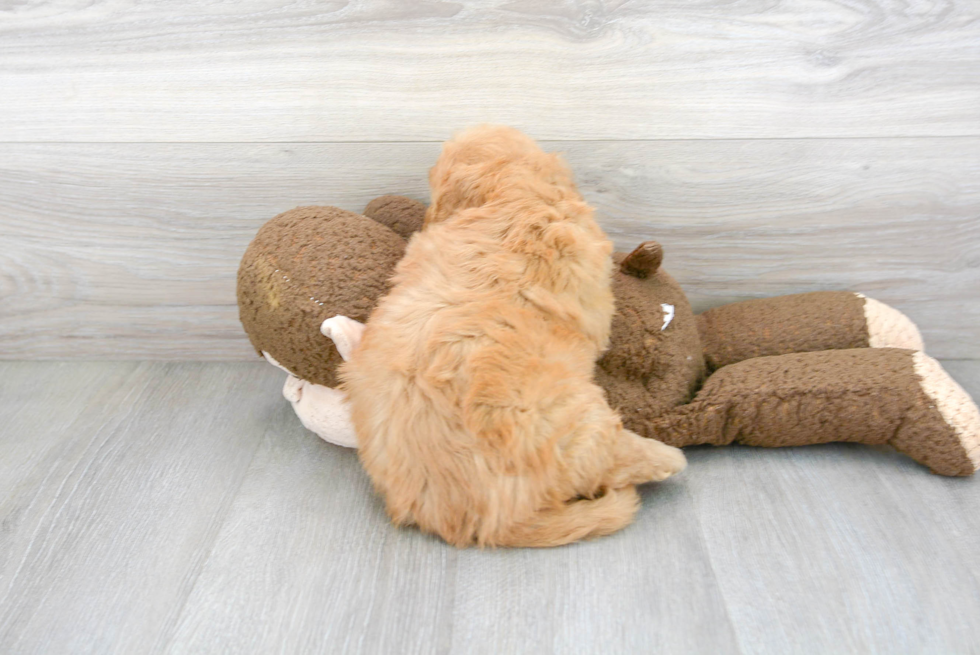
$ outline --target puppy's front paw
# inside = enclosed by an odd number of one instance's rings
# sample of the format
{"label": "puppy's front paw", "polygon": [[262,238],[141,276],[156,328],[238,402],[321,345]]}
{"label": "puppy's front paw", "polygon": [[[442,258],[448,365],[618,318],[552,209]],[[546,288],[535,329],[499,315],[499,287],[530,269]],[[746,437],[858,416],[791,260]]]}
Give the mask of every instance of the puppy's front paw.
{"label": "puppy's front paw", "polygon": [[640,484],[653,481],[660,481],[680,472],[686,467],[686,458],[680,449],[665,444],[654,439],[643,438],[628,430],[623,430],[617,446],[616,461],[610,480],[612,486],[619,487],[629,484]]}
{"label": "puppy's front paw", "polygon": [[661,481],[686,469],[686,458],[681,450],[653,439],[646,439],[651,463],[651,481]]}

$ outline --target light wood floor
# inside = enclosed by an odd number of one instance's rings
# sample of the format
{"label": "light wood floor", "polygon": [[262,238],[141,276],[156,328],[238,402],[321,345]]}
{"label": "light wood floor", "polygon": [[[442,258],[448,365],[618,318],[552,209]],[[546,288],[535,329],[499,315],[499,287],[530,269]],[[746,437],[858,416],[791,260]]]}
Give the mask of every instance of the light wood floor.
{"label": "light wood floor", "polygon": [[[689,449],[689,470],[670,482],[647,486],[636,524],[611,537],[552,550],[458,551],[416,531],[391,527],[353,452],[324,443],[303,429],[279,393],[282,374],[267,365],[238,363],[0,363],[0,653],[514,653],[967,653],[980,651],[976,620],[980,615],[980,479],[942,479],[889,450],[843,445],[776,450],[735,447]],[[980,396],[980,363],[950,361],[945,366],[975,396]]]}

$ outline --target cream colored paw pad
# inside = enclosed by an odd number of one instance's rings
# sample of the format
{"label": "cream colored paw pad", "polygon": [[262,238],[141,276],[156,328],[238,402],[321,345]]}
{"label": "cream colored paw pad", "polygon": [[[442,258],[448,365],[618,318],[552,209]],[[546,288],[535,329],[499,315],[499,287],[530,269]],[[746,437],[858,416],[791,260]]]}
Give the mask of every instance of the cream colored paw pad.
{"label": "cream colored paw pad", "polygon": [[887,305],[857,292],[858,297],[865,300],[864,311],[869,338],[869,346],[873,348],[880,348],[889,347],[923,351],[924,345],[920,332],[914,323],[901,312]]}
{"label": "cream colored paw pad", "polygon": [[914,371],[920,377],[922,389],[933,402],[940,413],[953,430],[963,447],[975,470],[980,468],[980,411],[967,392],[951,378],[937,361],[921,352],[915,352],[913,356]]}

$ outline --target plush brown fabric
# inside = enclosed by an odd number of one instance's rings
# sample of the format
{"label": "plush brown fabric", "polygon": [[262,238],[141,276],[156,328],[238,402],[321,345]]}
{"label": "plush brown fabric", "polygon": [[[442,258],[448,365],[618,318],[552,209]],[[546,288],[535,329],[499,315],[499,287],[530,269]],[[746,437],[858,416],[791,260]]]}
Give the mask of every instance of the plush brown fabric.
{"label": "plush brown fabric", "polygon": [[619,266],[621,272],[639,279],[645,279],[651,275],[656,273],[663,260],[663,247],[655,241],[648,241],[641,244],[622,260]]}
{"label": "plush brown fabric", "polygon": [[868,333],[864,311],[864,299],[851,292],[841,291],[827,291],[750,300],[726,305],[709,310],[698,316],[698,327],[708,367],[711,371],[750,358],[791,353],[868,347]]}
{"label": "plush brown fabric", "polygon": [[404,252],[405,241],[387,227],[364,216],[332,207],[300,207],[276,216],[262,227],[246,251],[239,268],[237,289],[240,319],[256,352],[266,351],[295,375],[317,384],[335,386],[337,382],[335,371],[341,359],[332,342],[318,331],[322,321],[339,314],[364,322],[388,287],[388,279]]}
{"label": "plush brown fabric", "polygon": [[[912,363],[912,350],[870,347],[863,298],[849,292],[821,292],[749,301],[716,308],[695,317],[680,285],[660,267],[664,252],[656,242],[645,242],[629,255],[617,252],[613,288],[616,299],[610,347],[597,364],[596,378],[628,429],[676,446],[738,442],[759,446],[785,446],[842,441],[892,445],[942,475],[970,475],[974,468],[955,433],[923,389]],[[238,290],[241,321],[257,351],[265,350],[301,378],[334,387],[340,356],[318,329],[322,321],[339,313],[363,322],[388,287],[387,280],[404,251],[405,238],[421,227],[426,206],[407,197],[385,196],[372,201],[364,211],[376,220],[330,207],[304,207],[278,216],[262,227],[241,262]],[[665,330],[663,303],[674,306],[674,317]]]}
{"label": "plush brown fabric", "polygon": [[[610,405],[620,412],[625,426],[630,429],[670,408],[690,400],[704,375],[704,363],[693,313],[685,295],[679,284],[663,270],[657,270],[643,280],[620,270],[613,275],[613,289],[616,300],[616,312],[612,321],[610,347],[597,364],[596,380],[606,391]],[[661,303],[674,305],[675,316],[663,331],[664,314]],[[615,262],[619,267],[627,256],[623,253],[615,253]]]}
{"label": "plush brown fabric", "polygon": [[422,228],[426,207],[424,203],[404,196],[386,195],[373,199],[365,208],[364,215],[375,220],[391,229],[406,240],[415,232]]}
{"label": "plush brown fabric", "polygon": [[724,367],[710,377],[692,402],[645,423],[639,433],[678,446],[703,444],[724,445],[735,442],[747,445],[771,447],[794,446],[833,442],[854,442],[876,445],[889,444],[943,475],[970,475],[974,470],[958,438],[923,390],[912,362],[913,350],[860,348],[760,357]]}

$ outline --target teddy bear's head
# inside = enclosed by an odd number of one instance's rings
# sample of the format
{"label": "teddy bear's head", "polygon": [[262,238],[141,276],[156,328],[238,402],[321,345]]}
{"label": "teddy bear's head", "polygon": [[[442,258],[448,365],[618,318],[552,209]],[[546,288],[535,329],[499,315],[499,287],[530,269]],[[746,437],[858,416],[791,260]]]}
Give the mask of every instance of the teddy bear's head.
{"label": "teddy bear's head", "polygon": [[660,267],[663,257],[663,248],[655,241],[646,241],[628,254],[616,252],[613,285],[616,307],[611,329],[610,345],[596,366],[596,382],[605,389],[611,406],[619,411],[626,427],[640,431],[639,423],[687,401],[692,397],[705,374],[705,365],[697,327],[691,307],[680,285]]}
{"label": "teddy bear's head", "polygon": [[321,334],[320,327],[324,320],[340,314],[364,323],[379,300],[388,290],[391,274],[404,253],[407,237],[421,226],[425,208],[422,203],[403,197],[384,196],[371,202],[362,215],[332,207],[320,206],[300,207],[280,214],[263,225],[245,252],[238,272],[237,291],[240,319],[253,346],[260,356],[266,354],[295,376],[331,388],[338,383],[336,371],[342,360],[332,341]]}

